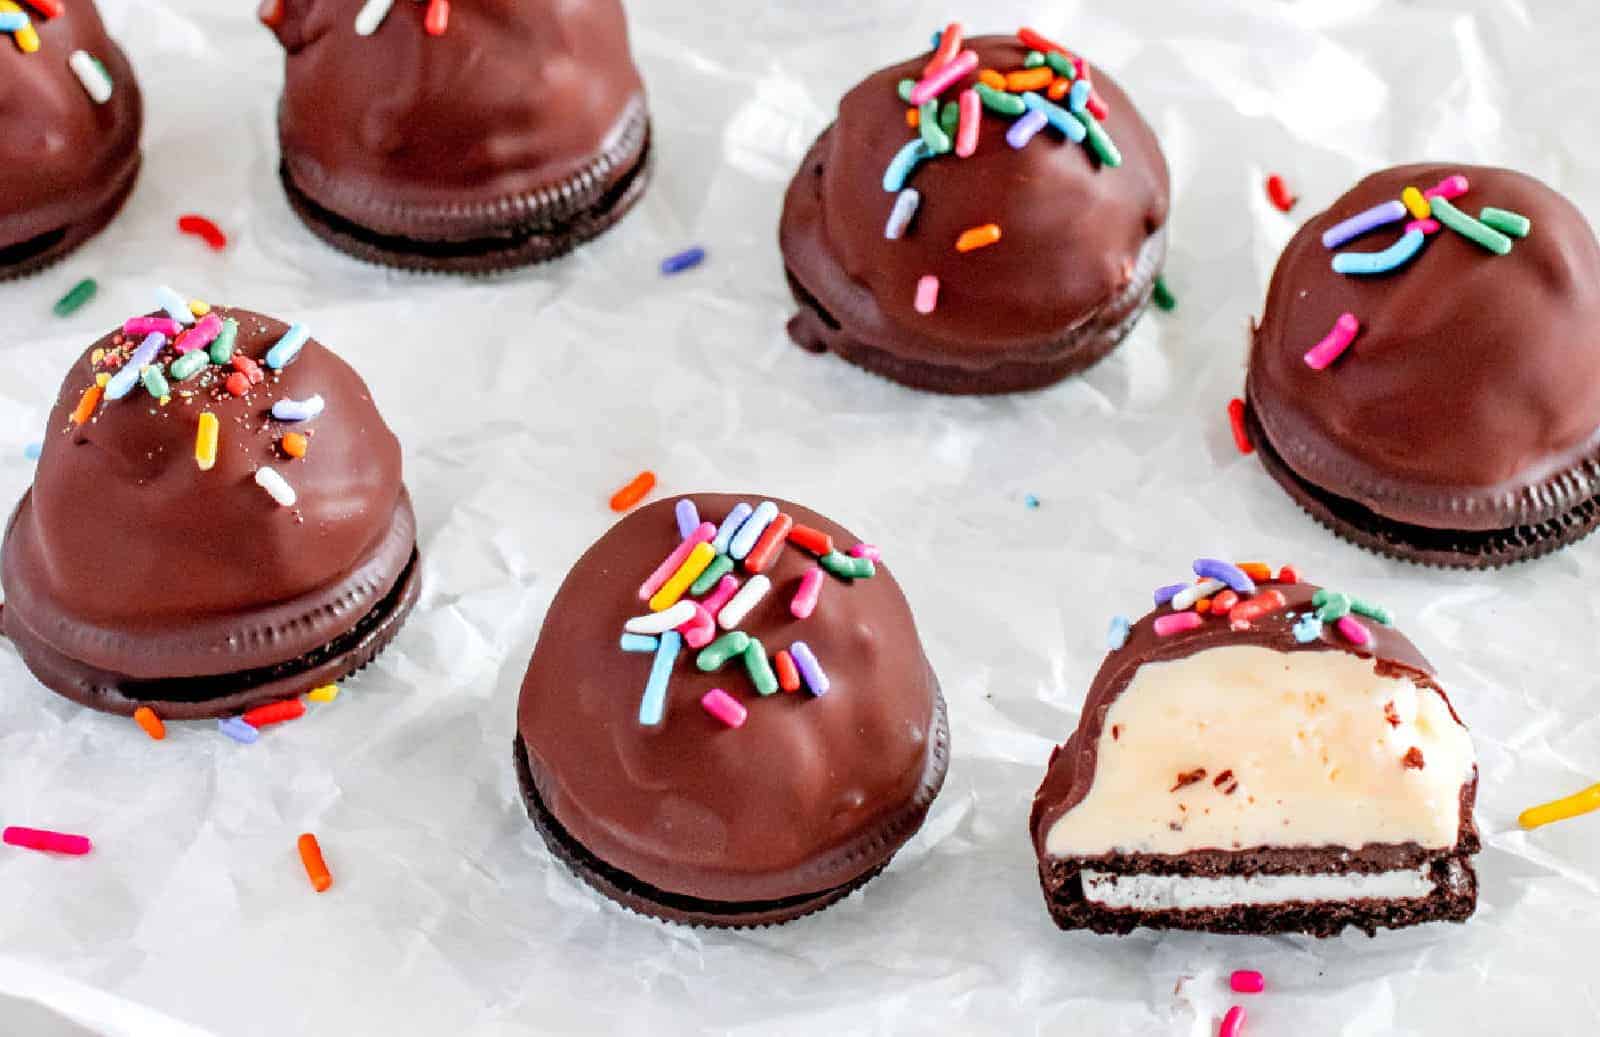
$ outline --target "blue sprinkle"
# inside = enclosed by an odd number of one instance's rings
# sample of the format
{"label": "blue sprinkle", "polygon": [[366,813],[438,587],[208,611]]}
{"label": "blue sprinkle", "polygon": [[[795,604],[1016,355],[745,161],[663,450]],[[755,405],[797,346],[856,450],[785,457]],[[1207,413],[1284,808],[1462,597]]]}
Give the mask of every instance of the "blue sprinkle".
{"label": "blue sprinkle", "polygon": [[1323,624],[1315,615],[1308,613],[1295,622],[1292,632],[1297,642],[1304,644],[1316,640],[1321,636]]}
{"label": "blue sprinkle", "polygon": [[27,27],[31,24],[27,14],[14,12],[0,12],[0,32],[15,32]]}
{"label": "blue sprinkle", "polygon": [[29,460],[37,460],[40,456],[42,448],[42,444],[37,442],[30,442],[23,447],[23,456]]}
{"label": "blue sprinkle", "polygon": [[1191,584],[1183,583],[1174,583],[1157,588],[1154,594],[1154,601],[1157,606],[1165,604],[1182,591],[1188,588]]}
{"label": "blue sprinkle", "polygon": [[930,45],[933,50],[937,50],[941,43],[943,30],[937,29],[932,32]]}
{"label": "blue sprinkle", "polygon": [[1092,83],[1087,79],[1080,79],[1074,82],[1069,94],[1069,110],[1074,113],[1082,113],[1086,111],[1088,99],[1092,89]]}
{"label": "blue sprinkle", "polygon": [[1025,496],[1024,501],[1026,507],[1030,509],[1037,509],[1040,505],[1040,499],[1035,495],[1030,493]]}
{"label": "blue sprinkle", "polygon": [[734,560],[742,560],[747,556],[765,530],[776,518],[778,514],[777,505],[770,501],[763,501],[740,527],[729,543],[727,552]]}
{"label": "blue sprinkle", "polygon": [[275,370],[281,370],[295,359],[306,343],[309,337],[308,329],[303,324],[295,323],[289,329],[267,352],[264,359],[268,367]]}
{"label": "blue sprinkle", "polygon": [[752,506],[745,502],[739,502],[730,512],[719,527],[712,543],[714,551],[719,554],[727,554],[732,539],[740,527],[750,516],[754,510]]}
{"label": "blue sprinkle", "polygon": [[934,152],[919,136],[906,143],[894,156],[885,171],[882,183],[883,189],[890,193],[899,193],[906,185],[906,181],[919,163],[934,156]]}
{"label": "blue sprinkle", "polygon": [[1107,637],[1108,647],[1112,650],[1120,650],[1126,643],[1131,631],[1131,624],[1129,619],[1122,615],[1116,615],[1111,619]]}
{"label": "blue sprinkle", "polygon": [[694,246],[663,259],[660,264],[660,270],[663,275],[669,275],[676,274],[700,265],[706,257],[706,250],[700,246]]}
{"label": "blue sprinkle", "polygon": [[242,719],[242,717],[235,716],[219,719],[218,724],[219,730],[229,737],[242,744],[254,744],[259,737],[259,730]]}
{"label": "blue sprinkle", "polygon": [[1052,127],[1066,136],[1068,140],[1078,144],[1085,139],[1087,132],[1083,124],[1068,111],[1053,103],[1037,93],[1030,91],[1022,95],[1022,100],[1030,110],[1043,114]]}
{"label": "blue sprinkle", "polygon": [[654,658],[640,706],[639,723],[645,726],[656,726],[660,724],[664,716],[670,674],[682,645],[682,635],[675,631],[668,631],[661,636],[658,650]]}
{"label": "blue sprinkle", "polygon": [[191,325],[195,323],[195,319],[186,300],[170,287],[163,285],[156,288],[155,293],[157,302],[168,314],[172,319],[182,325]]}
{"label": "blue sprinkle", "polygon": [[325,404],[320,394],[314,394],[305,400],[281,399],[275,402],[271,409],[272,418],[282,421],[297,422],[315,418],[323,412]]}
{"label": "blue sprinkle", "polygon": [[1375,275],[1391,272],[1408,262],[1418,254],[1425,243],[1425,235],[1419,230],[1410,230],[1388,248],[1379,252],[1345,252],[1336,254],[1331,262],[1334,272],[1346,275]]}
{"label": "blue sprinkle", "polygon": [[633,653],[653,653],[657,651],[660,640],[654,636],[626,632],[621,635],[620,646],[622,651]]}

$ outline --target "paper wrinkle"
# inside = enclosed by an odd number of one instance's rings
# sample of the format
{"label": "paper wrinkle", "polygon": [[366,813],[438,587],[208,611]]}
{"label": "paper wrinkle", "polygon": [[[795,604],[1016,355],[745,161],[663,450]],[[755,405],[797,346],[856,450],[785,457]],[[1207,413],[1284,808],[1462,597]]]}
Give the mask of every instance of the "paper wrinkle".
{"label": "paper wrinkle", "polygon": [[[1596,19],[1579,0],[1071,2],[969,4],[973,33],[1033,26],[1115,73],[1160,135],[1172,169],[1171,315],[1152,311],[1113,358],[1047,392],[977,401],[915,393],[794,347],[776,229],[784,185],[845,91],[868,72],[917,51],[954,10],[936,3],[773,0],[732,17],[716,4],[630,2],[636,51],[652,95],[656,178],[635,214],[572,258],[535,270],[462,281],[379,271],[327,249],[295,221],[278,186],[274,121],[282,52],[242,1],[101,0],[102,10],[136,66],[147,99],[146,166],[128,210],[95,242],[46,274],[0,286],[0,499],[20,497],[62,372],[88,341],[150,304],[154,284],[302,321],[361,372],[403,445],[424,557],[422,600],[398,640],[331,703],[242,747],[207,724],[175,724],[157,745],[126,720],[84,711],[34,683],[10,646],[0,647],[0,821],[88,833],[97,849],[83,860],[0,852],[0,1033],[36,1025],[39,1001],[88,1030],[110,1034],[447,1033],[483,1037],[547,1032],[1210,1035],[1231,1003],[1245,1003],[1251,1035],[1594,1034],[1600,1010],[1591,964],[1600,899],[1600,825],[1593,817],[1521,833],[1518,811],[1600,780],[1599,539],[1504,573],[1444,573],[1364,554],[1315,526],[1230,439],[1222,408],[1242,385],[1248,330],[1279,252],[1295,229],[1373,168],[1426,158],[1505,163],[1541,177],[1591,211],[1600,205],[1600,133],[1592,116]],[[648,466],[666,493],[717,488],[804,501],[885,548],[948,699],[954,758],[924,830],[866,890],[810,919],[767,931],[715,933],[656,925],[603,901],[550,857],[523,811],[510,761],[517,693],[545,609],[572,562],[610,525],[609,493]],[[1135,617],[1200,555],[1292,562],[1304,574],[1387,605],[1437,667],[1480,755],[1481,908],[1470,924],[1325,940],[1141,933],[1122,939],[1056,931],[1044,912],[1026,825],[1049,751],[1070,733],[1115,612]],[[335,886],[313,894],[293,848],[302,830],[319,835]],[[207,214],[231,237],[221,256],[174,230],[182,212]],[[100,296],[70,319],[48,307],[83,275],[100,279]],[[701,268],[663,279],[658,260],[697,242],[709,250]],[[1233,968],[1261,969],[1268,992],[1243,998],[1226,990]],[[1277,172],[1301,200],[1289,215],[1272,208],[1261,184]]]}

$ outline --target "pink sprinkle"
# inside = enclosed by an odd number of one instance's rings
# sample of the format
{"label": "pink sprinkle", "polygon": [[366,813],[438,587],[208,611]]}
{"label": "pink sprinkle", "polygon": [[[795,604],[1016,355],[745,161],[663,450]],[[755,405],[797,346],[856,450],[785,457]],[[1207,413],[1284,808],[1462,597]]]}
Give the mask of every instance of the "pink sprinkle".
{"label": "pink sprinkle", "polygon": [[1466,176],[1455,174],[1442,180],[1435,186],[1423,192],[1425,198],[1433,198],[1438,197],[1450,200],[1465,194],[1470,187]]}
{"label": "pink sprinkle", "polygon": [[824,575],[820,566],[812,565],[803,576],[800,585],[791,602],[790,609],[792,615],[799,619],[808,619],[816,607]]}
{"label": "pink sprinkle", "polygon": [[701,697],[701,705],[707,712],[730,728],[739,728],[745,723],[748,713],[746,707],[719,688],[714,688]]}
{"label": "pink sprinkle", "polygon": [[1335,361],[1349,346],[1360,329],[1359,321],[1351,313],[1344,313],[1339,317],[1326,337],[1308,351],[1304,356],[1304,362],[1314,370],[1320,371],[1325,369]]}
{"label": "pink sprinkle", "polygon": [[1240,1006],[1233,1006],[1225,1015],[1218,1029],[1218,1037],[1238,1037],[1242,1034],[1245,1017],[1244,1009]]}
{"label": "pink sprinkle", "polygon": [[1336,627],[1344,638],[1358,647],[1365,647],[1372,641],[1371,635],[1367,628],[1352,616],[1348,615],[1338,618]]}
{"label": "pink sprinkle", "polygon": [[974,89],[967,89],[960,94],[958,103],[959,111],[959,120],[955,146],[955,152],[958,157],[965,158],[975,153],[978,141],[978,135],[981,118],[980,100]]}
{"label": "pink sprinkle", "polygon": [[695,615],[689,620],[675,628],[683,635],[685,644],[692,649],[699,649],[709,644],[715,637],[715,621],[711,612],[706,609],[703,604],[695,602]]}
{"label": "pink sprinkle", "polygon": [[1404,228],[1406,232],[1418,231],[1426,235],[1434,234],[1440,230],[1440,225],[1435,219],[1427,218],[1419,220],[1414,220],[1407,223]]}
{"label": "pink sprinkle", "polygon": [[1155,620],[1154,629],[1157,636],[1164,637],[1170,636],[1199,627],[1204,621],[1201,614],[1193,611],[1186,611],[1162,616]]}
{"label": "pink sprinkle", "polygon": [[924,315],[932,313],[936,307],[940,284],[938,278],[933,275],[925,275],[918,280],[914,307],[917,312]]}
{"label": "pink sprinkle", "polygon": [[914,107],[918,107],[937,96],[954,83],[977,68],[978,64],[978,55],[972,49],[963,49],[956,58],[929,75],[913,87],[910,96],[910,104]]}
{"label": "pink sprinkle", "polygon": [[867,558],[875,563],[880,562],[882,557],[880,549],[874,545],[865,543],[858,543],[849,551],[850,557]]}
{"label": "pink sprinkle", "polygon": [[714,616],[728,603],[739,589],[740,581],[730,574],[723,576],[711,593],[699,603]]}
{"label": "pink sprinkle", "polygon": [[6,844],[28,849],[78,856],[89,853],[92,845],[89,837],[46,830],[12,826],[0,833],[0,840]]}
{"label": "pink sprinkle", "polygon": [[143,336],[153,333],[158,333],[166,336],[170,339],[178,335],[182,329],[178,322],[170,318],[160,317],[137,317],[126,320],[123,326],[123,332],[128,335]]}
{"label": "pink sprinkle", "polygon": [[667,557],[641,586],[639,590],[639,600],[648,601],[681,566],[698,543],[708,543],[716,536],[716,526],[708,522],[703,522]]}
{"label": "pink sprinkle", "polygon": [[183,354],[209,346],[222,330],[222,321],[213,311],[204,317],[174,344],[174,348],[178,353]]}
{"label": "pink sprinkle", "polygon": [[1249,970],[1235,970],[1230,977],[1230,987],[1233,992],[1255,994],[1263,992],[1265,984],[1263,975],[1259,971]]}

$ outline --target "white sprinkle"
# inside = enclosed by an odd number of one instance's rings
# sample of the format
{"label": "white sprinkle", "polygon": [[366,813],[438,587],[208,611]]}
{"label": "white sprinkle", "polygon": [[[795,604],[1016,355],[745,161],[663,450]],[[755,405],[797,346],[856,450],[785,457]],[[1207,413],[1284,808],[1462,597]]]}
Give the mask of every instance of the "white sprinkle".
{"label": "white sprinkle", "polygon": [[1179,593],[1172,598],[1170,603],[1173,611],[1181,611],[1191,608],[1199,599],[1209,597],[1227,588],[1226,584],[1222,581],[1217,579],[1207,579],[1200,583],[1192,585]]}
{"label": "white sprinkle", "polygon": [[355,17],[355,30],[357,34],[365,37],[373,34],[380,26],[388,14],[392,4],[392,0],[368,0]]}
{"label": "white sprinkle", "polygon": [[255,482],[270,495],[277,504],[284,507],[291,507],[297,502],[297,495],[291,486],[272,467],[262,467],[255,472]]}
{"label": "white sprinkle", "polygon": [[113,83],[103,66],[89,54],[81,49],[72,53],[69,58],[69,66],[76,75],[88,95],[95,104],[104,104],[113,96]]}
{"label": "white sprinkle", "polygon": [[624,630],[629,633],[646,634],[662,634],[677,627],[694,618],[696,606],[694,602],[684,599],[664,611],[630,618],[624,625]]}
{"label": "white sprinkle", "polygon": [[733,630],[765,595],[771,587],[771,580],[766,575],[756,575],[747,581],[719,612],[718,623],[725,630]]}

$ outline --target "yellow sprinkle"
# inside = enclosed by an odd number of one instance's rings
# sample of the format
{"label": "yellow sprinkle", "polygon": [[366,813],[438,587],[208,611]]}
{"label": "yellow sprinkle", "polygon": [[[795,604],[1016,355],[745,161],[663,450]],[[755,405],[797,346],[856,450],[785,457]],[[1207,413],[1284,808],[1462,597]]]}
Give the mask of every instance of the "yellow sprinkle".
{"label": "yellow sprinkle", "polygon": [[217,448],[219,425],[218,420],[212,412],[203,412],[199,417],[195,450],[195,459],[200,471],[210,471],[215,464]]}
{"label": "yellow sprinkle", "polygon": [[668,609],[676,603],[691,584],[708,568],[716,553],[709,543],[701,543],[696,545],[682,565],[655,594],[648,603],[650,610],[658,612]]}
{"label": "yellow sprinkle", "polygon": [[1523,829],[1531,829],[1557,821],[1568,819],[1600,809],[1600,784],[1596,784],[1570,796],[1527,809],[1519,815],[1518,822]]}
{"label": "yellow sprinkle", "polygon": [[[17,45],[25,53],[36,53],[40,48],[40,38],[31,23],[22,29],[15,31],[13,35]],[[0,12],[9,13],[24,13],[14,0],[0,0]]]}
{"label": "yellow sprinkle", "polygon": [[336,684],[331,683],[313,689],[307,694],[310,700],[320,703],[329,703],[336,699],[340,690]]}
{"label": "yellow sprinkle", "polygon": [[98,365],[104,358],[106,352],[103,348],[96,348],[91,354],[91,363]]}
{"label": "yellow sprinkle", "polygon": [[188,302],[190,312],[196,317],[202,317],[209,313],[211,308],[209,304],[202,300],[195,299]]}
{"label": "yellow sprinkle", "polygon": [[1431,218],[1431,204],[1418,188],[1414,186],[1407,186],[1402,193],[1401,200],[1413,218],[1419,220]]}
{"label": "yellow sprinkle", "polygon": [[101,372],[96,374],[96,384],[102,388],[104,388],[108,383],[111,377],[108,372]]}

